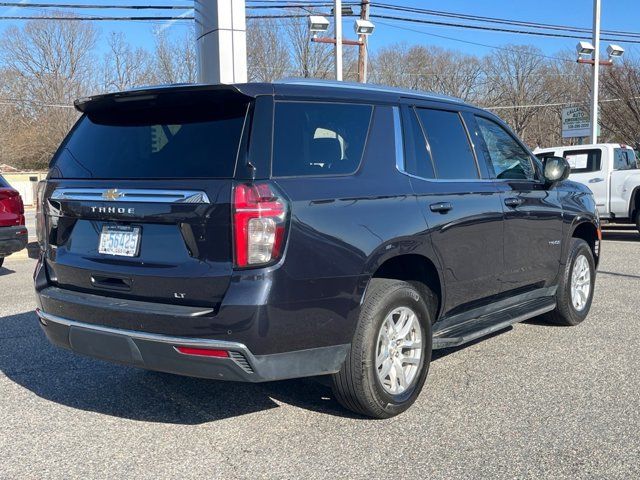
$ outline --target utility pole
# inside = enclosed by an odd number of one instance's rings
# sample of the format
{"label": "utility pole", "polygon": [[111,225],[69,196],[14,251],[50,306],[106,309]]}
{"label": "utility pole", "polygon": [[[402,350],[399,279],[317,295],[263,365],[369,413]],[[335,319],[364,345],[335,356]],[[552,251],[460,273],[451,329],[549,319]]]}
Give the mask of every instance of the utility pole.
{"label": "utility pole", "polygon": [[195,0],[194,4],[198,61],[198,82],[203,83],[243,83],[247,81],[246,31],[245,0]]}
{"label": "utility pole", "polygon": [[334,0],[334,17],[335,39],[334,56],[335,54],[335,76],[337,81],[342,81],[342,45],[343,41],[342,36],[342,0]]}
{"label": "utility pole", "polygon": [[[367,49],[367,39],[368,35],[361,34],[359,37],[360,43],[359,47],[358,70],[358,80],[362,83],[367,83],[368,54]],[[361,12],[360,19],[369,21],[369,12],[370,0],[362,0],[361,5]]]}
{"label": "utility pole", "polygon": [[601,0],[594,0],[593,9],[593,43],[594,51],[592,55],[593,62],[592,79],[591,127],[591,131],[590,140],[592,144],[596,144],[598,140],[598,117],[599,83],[599,69],[600,63],[599,59],[600,39],[600,26]]}

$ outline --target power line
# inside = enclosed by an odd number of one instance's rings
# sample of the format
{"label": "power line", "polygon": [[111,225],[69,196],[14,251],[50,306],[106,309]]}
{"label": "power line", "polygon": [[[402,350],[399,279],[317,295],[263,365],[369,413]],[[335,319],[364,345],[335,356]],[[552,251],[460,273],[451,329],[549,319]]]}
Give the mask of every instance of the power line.
{"label": "power line", "polygon": [[[424,9],[416,7],[407,7],[398,5],[379,3],[375,2],[375,7],[384,9],[442,17],[455,18],[481,22],[502,24],[549,30],[549,29],[579,33],[591,34],[592,30],[589,28],[564,25],[522,21],[516,20],[459,13],[436,10]],[[640,32],[634,32],[615,30],[602,30],[601,33],[613,35],[631,36],[636,38],[640,37]]]}
{"label": "power line", "polygon": [[124,9],[147,10],[192,10],[194,6],[190,5],[181,6],[169,5],[107,5],[85,4],[61,4],[39,3],[0,2],[0,7],[23,8],[55,8],[66,9],[70,8],[79,9]]}
{"label": "power line", "polygon": [[516,51],[511,48],[495,45],[465,40],[449,36],[427,32],[413,28],[397,25],[391,23],[378,21],[377,23],[391,27],[412,32],[444,39],[458,42],[488,48],[512,52],[516,52],[516,53],[544,58],[575,64],[575,61],[564,58],[546,55],[538,53],[522,51]]}
{"label": "power line", "polygon": [[[40,16],[31,15],[29,16],[0,16],[0,20],[48,20],[71,21],[156,21],[189,20],[195,20],[194,16],[103,16],[81,16],[83,17],[73,16],[48,15]],[[245,19],[278,19],[301,18],[307,18],[308,14],[274,14],[272,15],[247,15]],[[358,16],[355,14],[342,16],[349,17]]]}
{"label": "power line", "polygon": [[[87,9],[100,10],[104,9],[141,10],[194,10],[193,5],[186,5],[182,6],[174,5],[113,5],[89,4],[35,3],[4,2],[0,2],[0,7],[35,9]],[[305,2],[283,3],[283,0],[277,0],[277,4],[257,5],[249,5],[245,7],[248,9],[268,9],[291,8],[324,7],[331,7],[334,3],[325,1],[317,3],[311,2]],[[343,6],[357,6],[360,2],[344,2]]]}
{"label": "power line", "polygon": [[[509,29],[505,28],[466,24],[447,22],[432,20],[410,18],[387,15],[371,14],[371,18],[383,19],[422,24],[441,26],[459,28],[507,33],[530,35],[555,38],[568,38],[583,39],[583,36],[555,33],[538,32],[522,30]],[[640,40],[632,40],[601,37],[601,40],[619,42],[623,42],[635,44],[640,44]]]}

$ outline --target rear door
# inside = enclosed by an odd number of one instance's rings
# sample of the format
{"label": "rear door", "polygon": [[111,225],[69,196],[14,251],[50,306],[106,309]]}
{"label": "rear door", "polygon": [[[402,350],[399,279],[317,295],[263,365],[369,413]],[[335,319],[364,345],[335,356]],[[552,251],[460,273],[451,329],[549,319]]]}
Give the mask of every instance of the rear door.
{"label": "rear door", "polygon": [[505,269],[502,277],[505,292],[522,293],[552,285],[558,274],[562,249],[563,213],[557,190],[546,186],[535,164],[534,158],[518,140],[505,128],[492,118],[476,114],[475,119],[483,141],[479,143],[500,189],[505,220],[504,239],[504,255]]}
{"label": "rear door", "polygon": [[403,125],[405,132],[405,170],[411,177],[411,182],[431,234],[432,243],[442,265],[445,295],[443,312],[445,316],[486,303],[501,290],[500,276],[503,266],[503,216],[499,194],[493,182],[485,178],[487,172],[478,163],[461,113],[454,109],[419,107],[403,107]]}
{"label": "rear door", "polygon": [[236,92],[169,92],[90,104],[53,159],[45,193],[45,258],[51,282],[59,287],[111,296],[188,305],[214,306],[221,300],[230,281],[232,266],[230,196],[238,155],[244,148],[250,100]]}

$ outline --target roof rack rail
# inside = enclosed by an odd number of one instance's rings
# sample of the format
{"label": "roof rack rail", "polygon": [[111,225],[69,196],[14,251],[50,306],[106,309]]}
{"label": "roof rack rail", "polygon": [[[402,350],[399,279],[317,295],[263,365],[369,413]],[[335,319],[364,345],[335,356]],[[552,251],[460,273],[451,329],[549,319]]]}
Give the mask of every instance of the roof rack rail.
{"label": "roof rack rail", "polygon": [[401,88],[372,84],[366,84],[355,82],[305,78],[285,78],[274,82],[275,84],[292,85],[322,86],[327,87],[334,87],[348,89],[356,89],[399,94],[399,95],[419,97],[441,100],[445,100],[458,103],[465,103],[462,99],[456,97],[424,91]]}

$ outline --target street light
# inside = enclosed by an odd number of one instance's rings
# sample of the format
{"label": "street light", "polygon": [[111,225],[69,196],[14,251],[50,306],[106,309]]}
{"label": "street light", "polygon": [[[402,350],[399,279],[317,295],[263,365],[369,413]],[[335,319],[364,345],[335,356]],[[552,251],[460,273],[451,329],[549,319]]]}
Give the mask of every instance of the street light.
{"label": "street light", "polygon": [[308,29],[312,33],[311,42],[334,44],[336,80],[342,80],[342,45],[359,46],[358,72],[359,81],[366,83],[366,45],[367,37],[372,34],[375,28],[374,24],[368,20],[369,10],[369,0],[362,0],[361,11],[361,18],[354,21],[354,32],[360,36],[358,40],[346,39],[342,38],[342,14],[352,15],[354,10],[349,7],[341,7],[341,0],[334,0],[334,7],[331,12],[334,14],[335,32],[335,38],[320,36],[317,35],[318,32],[326,32],[329,28],[330,22],[326,17],[318,15],[312,15],[308,17]]}
{"label": "street light", "polygon": [[361,35],[371,35],[375,28],[374,24],[368,20],[361,19],[357,19],[354,23],[354,30],[356,34]]}
{"label": "street light", "polygon": [[325,32],[328,30],[330,23],[328,19],[323,16],[310,16],[308,20],[309,31],[314,33],[321,32]]}
{"label": "street light", "polygon": [[581,41],[577,43],[576,50],[579,57],[590,55],[595,51],[594,47],[590,42],[586,41]]}
{"label": "street light", "polygon": [[620,46],[615,44],[610,44],[607,48],[607,52],[610,58],[618,57],[622,57],[624,53],[624,49]]}

